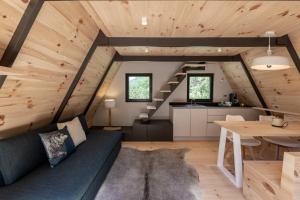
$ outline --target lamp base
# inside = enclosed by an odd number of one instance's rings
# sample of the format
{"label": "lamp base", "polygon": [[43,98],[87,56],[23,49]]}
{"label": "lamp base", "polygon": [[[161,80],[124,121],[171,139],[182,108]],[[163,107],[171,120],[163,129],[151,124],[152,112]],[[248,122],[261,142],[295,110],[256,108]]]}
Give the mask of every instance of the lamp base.
{"label": "lamp base", "polygon": [[121,127],[116,127],[111,126],[107,127],[104,127],[103,130],[110,131],[120,131],[121,129]]}

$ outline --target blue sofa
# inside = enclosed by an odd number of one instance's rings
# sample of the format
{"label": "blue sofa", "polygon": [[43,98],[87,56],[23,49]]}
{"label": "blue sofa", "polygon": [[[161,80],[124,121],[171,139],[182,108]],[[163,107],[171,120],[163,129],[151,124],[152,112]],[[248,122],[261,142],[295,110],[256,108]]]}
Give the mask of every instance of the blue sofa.
{"label": "blue sofa", "polygon": [[87,140],[76,148],[76,151],[55,167],[51,168],[47,160],[46,154],[39,137],[37,133],[55,130],[57,126],[53,125],[41,130],[39,130],[3,140],[0,140],[0,185],[0,199],[21,200],[70,200],[93,199],[97,193],[119,152],[121,147],[121,133],[115,133],[88,129],[85,122],[81,116],[80,120],[87,134]]}

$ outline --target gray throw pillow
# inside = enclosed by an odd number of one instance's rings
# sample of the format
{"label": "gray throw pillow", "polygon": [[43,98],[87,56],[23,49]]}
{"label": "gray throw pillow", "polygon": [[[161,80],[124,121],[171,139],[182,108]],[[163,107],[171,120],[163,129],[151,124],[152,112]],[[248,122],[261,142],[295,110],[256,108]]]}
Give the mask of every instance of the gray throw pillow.
{"label": "gray throw pillow", "polygon": [[51,167],[53,167],[58,164],[74,151],[75,151],[75,146],[73,141],[68,131],[67,127],[63,127],[65,128],[55,131],[51,131],[53,132],[39,134],[40,137],[45,149]]}

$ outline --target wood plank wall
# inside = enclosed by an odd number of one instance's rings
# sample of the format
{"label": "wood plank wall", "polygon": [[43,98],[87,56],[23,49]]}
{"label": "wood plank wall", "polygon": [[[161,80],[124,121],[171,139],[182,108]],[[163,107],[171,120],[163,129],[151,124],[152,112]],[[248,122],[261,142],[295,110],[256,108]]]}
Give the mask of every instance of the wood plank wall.
{"label": "wood plank wall", "polygon": [[225,76],[229,83],[233,91],[238,95],[240,102],[246,104],[246,105],[257,106],[261,106],[261,105],[253,88],[249,80],[240,63],[236,62],[224,62],[220,64],[222,65],[221,66]]}
{"label": "wood plank wall", "polygon": [[121,63],[122,62],[114,62],[111,67],[102,85],[98,91],[96,96],[86,115],[87,121],[89,126],[91,126],[93,123],[93,118],[98,106],[104,99],[106,93],[113,79],[120,67]]}
{"label": "wood plank wall", "polygon": [[15,0],[0,0],[0,52],[0,58],[1,58],[13,34],[23,14],[29,3],[29,1]]}
{"label": "wood plank wall", "polygon": [[115,52],[114,48],[104,47],[98,47],[94,53],[81,79],[77,85],[63,112],[61,116],[61,120],[68,119],[72,117],[83,113],[94,92],[102,78],[110,62],[113,57]]}
{"label": "wood plank wall", "polygon": [[[76,73],[98,33],[98,27],[80,3],[74,2],[45,2],[12,68],[38,73],[43,81],[34,80],[23,77],[18,80],[9,76],[0,90],[0,122],[0,137],[17,133],[43,126],[50,123],[65,95]],[[6,1],[12,7],[7,15],[8,18],[12,17],[17,19],[11,20],[10,27],[1,21],[0,30],[8,30],[12,33],[21,15],[21,11],[24,10],[25,5],[20,6],[22,1]],[[9,42],[9,37],[7,36],[1,43],[6,44]],[[1,0],[1,10],[3,5],[7,7]],[[14,16],[9,16],[12,12]]]}
{"label": "wood plank wall", "polygon": [[[290,62],[293,67],[287,70],[273,71],[257,71],[250,68],[253,58],[266,54],[266,48],[254,48],[249,50],[242,54],[242,56],[246,63],[257,85],[269,108],[271,108],[289,111],[296,112],[300,112],[300,89],[299,91],[300,83],[300,75],[296,68],[287,51],[286,48],[273,48],[273,54],[286,56],[290,58]],[[300,55],[300,29],[290,34],[291,40],[297,51],[298,55]]]}

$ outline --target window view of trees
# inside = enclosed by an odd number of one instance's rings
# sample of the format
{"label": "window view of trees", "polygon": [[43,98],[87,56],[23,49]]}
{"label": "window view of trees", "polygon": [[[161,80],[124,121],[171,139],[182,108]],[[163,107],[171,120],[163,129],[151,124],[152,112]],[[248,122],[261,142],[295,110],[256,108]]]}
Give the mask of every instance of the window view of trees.
{"label": "window view of trees", "polygon": [[146,100],[150,99],[150,77],[148,76],[129,76],[128,85],[128,90],[129,94],[128,95],[129,99],[136,100],[142,100],[142,99]]}
{"label": "window view of trees", "polygon": [[189,79],[189,99],[200,100],[209,100],[211,97],[211,82],[212,77],[210,76],[203,76],[199,75],[201,76],[190,76]]}

